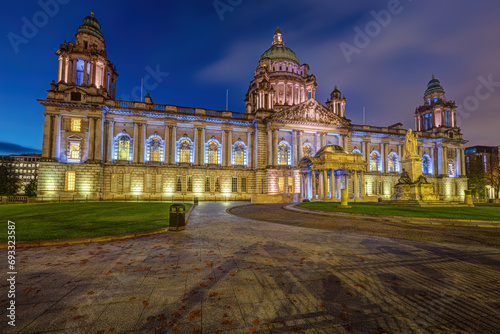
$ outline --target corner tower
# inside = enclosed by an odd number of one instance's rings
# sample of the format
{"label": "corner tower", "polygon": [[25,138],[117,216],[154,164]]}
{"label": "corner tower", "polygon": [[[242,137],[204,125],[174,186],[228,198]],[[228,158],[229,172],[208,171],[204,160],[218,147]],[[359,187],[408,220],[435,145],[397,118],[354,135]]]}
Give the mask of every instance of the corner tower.
{"label": "corner tower", "polygon": [[424,105],[418,107],[414,114],[416,131],[424,132],[427,131],[432,131],[436,128],[457,128],[456,123],[456,109],[457,107],[454,101],[447,101],[445,98],[445,92],[440,83],[433,75],[427,86],[427,88],[424,94]]}
{"label": "corner tower", "polygon": [[258,109],[269,110],[299,104],[310,99],[315,99],[317,85],[315,76],[309,73],[309,65],[305,64],[301,65],[297,56],[290,48],[286,47],[280,30],[279,28],[275,31],[271,47],[262,54],[258,62],[257,67],[245,98],[246,113],[255,113]]}
{"label": "corner tower", "polygon": [[[65,41],[60,46],[57,52],[59,63],[57,84],[53,80],[52,87],[52,91],[59,92],[65,92],[64,96],[76,101],[82,101],[81,95],[87,95],[100,96],[105,99],[115,99],[116,79],[118,75],[112,62],[107,59],[105,40],[101,31],[100,25],[92,11],[91,15],[84,18],[75,35],[75,43]],[[67,94],[69,89],[73,94]],[[60,98],[59,94],[54,95]]]}

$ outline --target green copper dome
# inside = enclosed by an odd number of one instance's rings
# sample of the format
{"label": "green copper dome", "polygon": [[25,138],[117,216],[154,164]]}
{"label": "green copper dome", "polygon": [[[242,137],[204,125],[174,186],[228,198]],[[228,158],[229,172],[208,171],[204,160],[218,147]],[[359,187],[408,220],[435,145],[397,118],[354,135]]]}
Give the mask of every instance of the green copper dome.
{"label": "green copper dome", "polygon": [[445,92],[440,84],[440,81],[433,76],[435,75],[433,75],[427,86],[427,90],[426,90],[424,95],[426,95],[437,92]]}
{"label": "green copper dome", "polygon": [[259,63],[262,58],[269,58],[274,61],[278,61],[280,60],[293,62],[300,66],[299,60],[295,53],[289,48],[285,47],[281,32],[278,27],[275,33],[273,39],[272,46],[263,53],[260,58]]}
{"label": "green copper dome", "polygon": [[274,61],[281,60],[286,61],[290,61],[295,63],[300,66],[299,60],[295,53],[289,48],[284,46],[272,46],[263,53],[259,60],[263,58],[269,58]]}
{"label": "green copper dome", "polygon": [[104,41],[104,38],[100,30],[100,25],[97,20],[97,19],[94,18],[94,12],[91,12],[91,16],[88,16],[83,19],[83,24],[77,29],[77,33],[81,32],[90,34]]}
{"label": "green copper dome", "polygon": [[322,152],[326,152],[337,153],[346,154],[348,153],[345,149],[338,145],[328,144],[320,149],[316,154],[315,156],[318,157]]}

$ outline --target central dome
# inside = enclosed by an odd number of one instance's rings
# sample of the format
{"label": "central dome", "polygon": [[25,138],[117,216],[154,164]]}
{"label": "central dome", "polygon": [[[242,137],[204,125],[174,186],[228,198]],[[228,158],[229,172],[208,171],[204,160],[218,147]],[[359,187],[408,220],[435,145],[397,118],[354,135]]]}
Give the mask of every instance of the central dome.
{"label": "central dome", "polygon": [[285,46],[282,38],[282,34],[278,27],[275,33],[273,41],[272,46],[263,53],[259,59],[259,63],[262,58],[268,58],[274,61],[279,61],[279,60],[292,62],[300,66],[299,60],[295,53],[289,48]]}
{"label": "central dome", "polygon": [[91,12],[91,16],[88,16],[83,19],[83,24],[77,29],[77,33],[82,32],[87,33],[93,35],[103,41],[104,41],[104,38],[100,30],[100,25],[97,20],[94,16],[94,12]]}
{"label": "central dome", "polygon": [[440,81],[433,76],[435,75],[432,75],[432,79],[429,82],[427,86],[427,90],[425,91],[424,96],[435,92],[445,92],[440,84]]}

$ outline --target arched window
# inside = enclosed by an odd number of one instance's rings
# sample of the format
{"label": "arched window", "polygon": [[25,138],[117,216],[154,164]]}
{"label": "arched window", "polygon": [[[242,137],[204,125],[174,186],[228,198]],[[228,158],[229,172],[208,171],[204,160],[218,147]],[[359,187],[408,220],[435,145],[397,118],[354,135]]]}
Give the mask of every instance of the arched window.
{"label": "arched window", "polygon": [[422,173],[427,174],[432,174],[432,165],[430,157],[427,154],[423,156],[422,165]]}
{"label": "arched window", "polygon": [[241,166],[247,166],[247,148],[245,144],[240,140],[238,140],[233,144],[232,149],[232,165]]}
{"label": "arched window", "polygon": [[399,161],[398,156],[395,152],[391,152],[388,157],[388,172],[399,172]]}
{"label": "arched window", "polygon": [[303,146],[303,157],[311,157],[312,153],[312,151],[311,144],[307,143],[306,142]]}
{"label": "arched window", "polygon": [[162,151],[163,142],[159,135],[155,134],[148,138],[147,143],[146,157],[146,161],[159,162],[163,161],[163,149]]}
{"label": "arched window", "polygon": [[194,157],[194,148],[192,144],[192,141],[186,135],[182,137],[177,141],[176,150],[176,162],[179,163],[193,163]]}
{"label": "arched window", "polygon": [[373,171],[381,171],[380,156],[380,154],[376,151],[372,151],[370,155],[370,170]]}
{"label": "arched window", "polygon": [[205,163],[208,164],[215,165],[219,165],[221,164],[222,154],[222,146],[215,138],[211,138],[205,145]]}
{"label": "arched window", "polygon": [[455,164],[454,160],[448,160],[447,167],[448,165],[448,169],[447,171],[448,177],[455,177],[456,175]]}
{"label": "arched window", "polygon": [[115,138],[114,152],[114,156],[115,160],[127,161],[131,161],[133,156],[132,152],[133,148],[131,136],[125,131],[120,132]]}
{"label": "arched window", "polygon": [[282,140],[278,145],[278,165],[290,165],[291,163],[290,146],[287,141]]}

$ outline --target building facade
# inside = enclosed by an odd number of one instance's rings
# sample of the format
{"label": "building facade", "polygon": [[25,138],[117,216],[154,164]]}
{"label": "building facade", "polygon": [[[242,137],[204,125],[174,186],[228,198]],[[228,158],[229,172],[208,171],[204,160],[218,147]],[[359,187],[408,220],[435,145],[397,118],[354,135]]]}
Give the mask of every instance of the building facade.
{"label": "building facade", "polygon": [[[479,167],[484,174],[485,185],[484,183],[484,197],[488,199],[496,199],[500,198],[498,189],[500,181],[500,147],[496,146],[473,146],[465,149],[465,161],[467,170],[473,173],[478,171],[472,171],[470,170]],[[477,166],[472,166],[475,162]]]}
{"label": "building facade", "polygon": [[[329,191],[328,200],[336,200],[340,188],[346,187],[351,196],[360,200],[388,199],[399,177],[402,148],[406,132],[400,123],[385,127],[352,124],[346,114],[346,99],[335,86],[328,101],[323,105],[316,100],[316,79],[306,64],[301,64],[295,53],[285,45],[279,29],[275,32],[271,47],[261,55],[245,98],[245,113],[155,104],[147,94],[144,102],[115,100],[117,69],[107,57],[105,42],[98,23],[93,14],[84,19],[75,36],[77,41],[62,44],[57,52],[59,62],[57,82],[52,82],[47,98],[38,100],[45,108],[45,117],[42,158],[40,162],[38,192],[46,198],[54,197],[69,198],[75,196],[109,199],[135,196],[140,199],[169,197],[189,199],[196,196],[208,200],[227,198],[262,202],[287,200],[320,199],[321,187],[334,184],[335,190]],[[467,186],[464,163],[464,141],[455,121],[456,103],[445,100],[444,91],[437,79],[433,78],[428,85],[424,97],[424,104],[415,110],[416,133],[419,137],[419,154],[423,159],[423,171],[442,199],[455,200],[461,199]],[[364,164],[357,174],[347,168],[306,173],[299,165],[304,158],[313,157],[324,148],[332,146],[361,156]]]}
{"label": "building facade", "polygon": [[27,154],[16,154],[1,156],[0,157],[11,163],[13,170],[17,177],[21,180],[22,184],[20,190],[19,188],[19,193],[24,194],[24,189],[26,185],[33,181],[38,181],[38,170],[41,154],[29,153]]}

